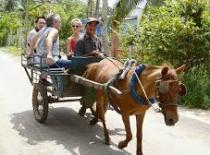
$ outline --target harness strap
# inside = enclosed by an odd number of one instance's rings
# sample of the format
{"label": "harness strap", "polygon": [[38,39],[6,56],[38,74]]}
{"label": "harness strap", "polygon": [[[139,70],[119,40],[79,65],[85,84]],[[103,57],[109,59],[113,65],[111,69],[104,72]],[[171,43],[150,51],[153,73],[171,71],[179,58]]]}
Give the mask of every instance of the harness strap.
{"label": "harness strap", "polygon": [[110,101],[110,104],[114,109],[117,113],[121,114],[121,111],[120,110],[113,102],[110,94],[109,87],[111,84],[113,86],[115,81],[118,79],[120,74],[119,73],[117,74],[107,82],[106,82],[105,86],[106,84],[107,95]]}
{"label": "harness strap", "polygon": [[[147,101],[138,94],[137,89],[138,80],[135,74],[136,73],[138,75],[140,75],[143,71],[145,68],[146,67],[142,64],[141,64],[137,66],[133,75],[131,79],[130,88],[130,92],[132,97],[138,104],[143,105],[147,105],[148,103]],[[152,103],[154,103],[158,101],[154,98],[150,98],[149,101]]]}
{"label": "harness strap", "polygon": [[119,76],[119,80],[123,80],[127,74],[131,67],[133,63],[136,63],[136,60],[132,59],[130,60],[129,60],[124,63],[124,67],[123,68],[120,72],[121,72]]}

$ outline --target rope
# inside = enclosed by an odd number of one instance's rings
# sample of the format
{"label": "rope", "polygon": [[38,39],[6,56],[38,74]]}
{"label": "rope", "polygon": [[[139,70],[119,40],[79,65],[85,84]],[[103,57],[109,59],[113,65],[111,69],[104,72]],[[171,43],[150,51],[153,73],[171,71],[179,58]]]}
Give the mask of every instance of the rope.
{"label": "rope", "polygon": [[162,112],[163,111],[159,108],[158,103],[154,103],[152,104],[148,98],[147,96],[144,88],[136,72],[134,70],[134,73],[137,79],[140,86],[145,97],[147,102],[148,102],[149,106],[150,104],[151,106],[152,107],[154,111],[160,113],[158,112]]}

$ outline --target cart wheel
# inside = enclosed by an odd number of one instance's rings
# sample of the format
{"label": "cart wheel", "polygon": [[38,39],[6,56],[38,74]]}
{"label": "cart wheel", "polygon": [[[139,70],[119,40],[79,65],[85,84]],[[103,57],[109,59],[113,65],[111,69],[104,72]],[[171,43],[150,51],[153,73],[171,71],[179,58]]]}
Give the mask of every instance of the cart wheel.
{"label": "cart wheel", "polygon": [[43,123],[46,121],[48,114],[48,103],[47,90],[46,86],[42,85],[44,84],[36,83],[38,84],[34,84],[33,92],[32,97],[32,102],[33,110],[35,118],[38,122]]}

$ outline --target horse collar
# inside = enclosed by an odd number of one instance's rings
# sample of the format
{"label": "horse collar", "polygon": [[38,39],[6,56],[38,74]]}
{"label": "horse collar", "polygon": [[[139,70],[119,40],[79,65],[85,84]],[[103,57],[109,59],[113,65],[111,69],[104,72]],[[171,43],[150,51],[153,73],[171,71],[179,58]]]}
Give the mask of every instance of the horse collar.
{"label": "horse collar", "polygon": [[[148,105],[148,102],[138,94],[137,88],[138,80],[136,76],[136,74],[140,76],[144,69],[145,69],[145,65],[143,64],[141,64],[137,66],[135,70],[133,75],[132,76],[130,86],[130,92],[132,97],[138,104],[143,105]],[[151,98],[149,99],[152,104],[154,103],[158,103],[157,102],[156,98]]]}

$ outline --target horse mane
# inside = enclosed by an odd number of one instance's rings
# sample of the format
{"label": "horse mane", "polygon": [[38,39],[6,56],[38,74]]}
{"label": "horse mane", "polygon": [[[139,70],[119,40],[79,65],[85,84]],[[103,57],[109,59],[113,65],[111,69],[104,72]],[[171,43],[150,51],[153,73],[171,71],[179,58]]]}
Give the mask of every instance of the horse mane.
{"label": "horse mane", "polygon": [[176,71],[175,71],[173,66],[171,64],[167,64],[165,63],[159,66],[155,65],[146,65],[145,75],[146,74],[150,74],[149,77],[156,77],[158,79],[162,77],[161,72],[163,68],[168,68],[168,71],[166,75],[165,76],[175,79],[174,78],[178,77],[177,76]]}

